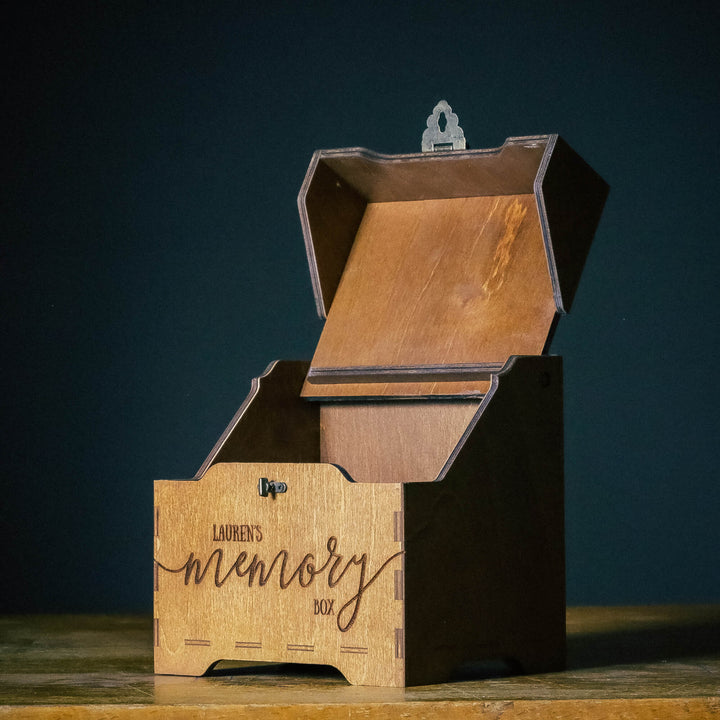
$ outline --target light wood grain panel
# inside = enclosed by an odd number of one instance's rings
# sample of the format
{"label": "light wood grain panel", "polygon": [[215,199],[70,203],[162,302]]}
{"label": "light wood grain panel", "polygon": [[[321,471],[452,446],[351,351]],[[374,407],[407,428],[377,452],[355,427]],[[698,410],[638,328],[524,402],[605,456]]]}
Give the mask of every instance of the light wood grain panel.
{"label": "light wood grain panel", "polygon": [[[220,659],[326,664],[338,667],[353,684],[402,685],[404,664],[396,649],[396,631],[403,628],[403,601],[396,598],[395,570],[402,569],[403,561],[397,518],[402,509],[402,486],[349,483],[337,468],[327,464],[278,464],[220,463],[212,466],[200,481],[159,481],[155,483],[157,523],[154,558],[159,568],[155,593],[156,640],[154,665],[159,673],[200,675]],[[287,483],[287,493],[261,498],[256,487],[260,477]]]}
{"label": "light wood grain panel", "polygon": [[479,406],[479,402],[457,402],[430,402],[334,403],[322,405],[320,412],[321,436],[321,460],[342,466],[355,482],[431,482],[435,480],[458,443]]}
{"label": "light wood grain panel", "polygon": [[504,363],[512,354],[540,354],[556,312],[534,195],[499,197],[485,197],[370,204],[366,210],[313,360],[312,368],[433,365],[471,363]]}

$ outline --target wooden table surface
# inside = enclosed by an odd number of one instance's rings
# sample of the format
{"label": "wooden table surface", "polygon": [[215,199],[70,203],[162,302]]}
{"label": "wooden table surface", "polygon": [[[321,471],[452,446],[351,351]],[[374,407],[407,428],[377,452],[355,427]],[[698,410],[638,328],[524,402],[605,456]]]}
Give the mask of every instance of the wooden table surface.
{"label": "wooden table surface", "polygon": [[568,609],[568,670],[560,673],[515,677],[464,677],[447,684],[402,689],[349,686],[340,674],[327,667],[278,665],[220,671],[212,677],[190,678],[152,675],[151,618],[120,616],[8,616],[0,619],[0,717],[35,718],[253,718],[489,718],[506,720],[544,718],[720,718],[720,606],[653,606],[649,607],[577,608]]}

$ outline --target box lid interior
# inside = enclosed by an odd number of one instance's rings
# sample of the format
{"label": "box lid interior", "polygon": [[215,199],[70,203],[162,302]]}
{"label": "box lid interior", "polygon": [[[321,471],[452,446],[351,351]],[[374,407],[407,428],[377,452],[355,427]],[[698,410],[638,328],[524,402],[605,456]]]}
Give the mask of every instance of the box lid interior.
{"label": "box lid interior", "polygon": [[320,151],[314,156],[298,200],[318,311],[327,320],[314,355],[303,394],[307,396],[360,395],[368,394],[399,395],[409,391],[409,383],[429,394],[473,394],[485,391],[490,373],[499,371],[513,355],[543,354],[558,314],[563,312],[562,296],[543,194],[543,179],[557,136],[509,139],[502,148],[486,151],[459,151],[386,157],[360,149]]}

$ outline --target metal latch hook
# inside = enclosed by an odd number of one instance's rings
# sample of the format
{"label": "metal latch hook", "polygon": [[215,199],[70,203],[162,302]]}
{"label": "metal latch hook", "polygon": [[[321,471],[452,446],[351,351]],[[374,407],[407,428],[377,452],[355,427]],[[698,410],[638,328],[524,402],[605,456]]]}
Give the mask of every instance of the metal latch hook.
{"label": "metal latch hook", "polygon": [[267,497],[270,495],[274,497],[276,493],[285,493],[287,490],[287,484],[283,482],[279,482],[271,481],[266,478],[260,478],[258,484],[258,492],[261,497]]}

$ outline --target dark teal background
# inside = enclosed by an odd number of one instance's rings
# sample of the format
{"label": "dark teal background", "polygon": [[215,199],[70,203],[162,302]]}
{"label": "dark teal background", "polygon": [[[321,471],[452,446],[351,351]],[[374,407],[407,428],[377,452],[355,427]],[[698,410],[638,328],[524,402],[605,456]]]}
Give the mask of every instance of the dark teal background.
{"label": "dark teal background", "polygon": [[570,315],[560,323],[551,351],[565,357],[568,602],[576,604],[720,601],[720,484],[718,474],[718,344],[720,11],[717,3],[449,2],[432,3],[32,2],[2,13],[3,107],[0,264],[2,549],[0,611],[146,611],[151,608],[152,480],[192,476],[261,371],[274,358],[310,358],[319,334],[295,200],[314,149],[357,145],[388,153],[417,152],[427,116],[440,98],[450,101],[473,148],[495,147],[511,136],[559,132],[611,185],[611,194]]}

